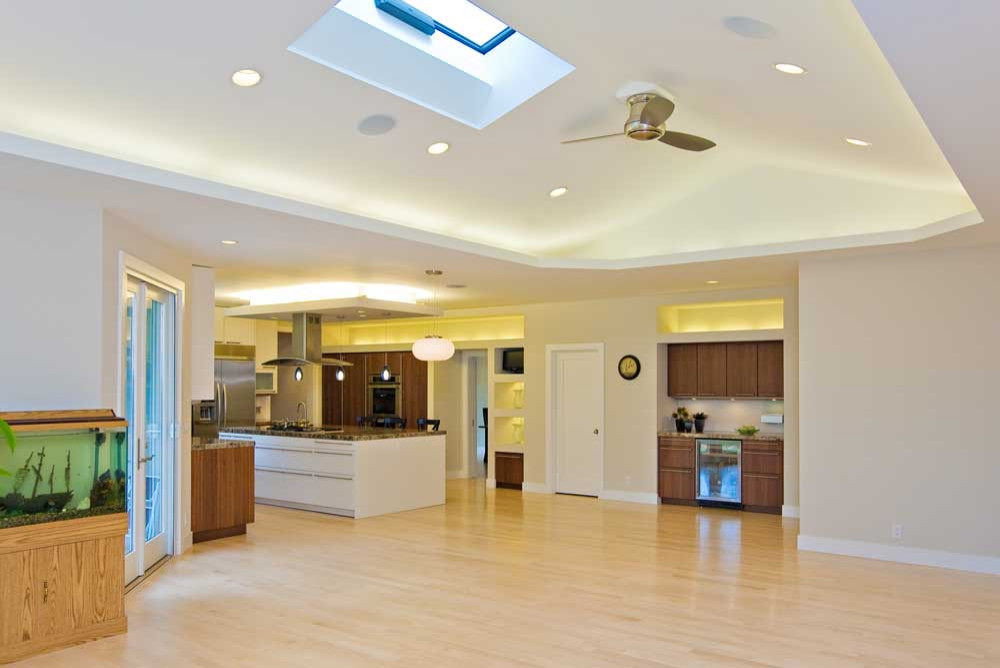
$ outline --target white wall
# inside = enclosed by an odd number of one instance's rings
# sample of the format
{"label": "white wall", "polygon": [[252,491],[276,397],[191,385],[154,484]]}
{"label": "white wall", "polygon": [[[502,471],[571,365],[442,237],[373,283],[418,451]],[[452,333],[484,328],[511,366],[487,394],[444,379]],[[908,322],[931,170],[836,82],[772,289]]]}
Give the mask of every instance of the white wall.
{"label": "white wall", "polygon": [[62,202],[27,194],[0,191],[0,232],[2,239],[0,265],[0,303],[3,309],[3,323],[0,335],[0,410],[105,408],[102,398],[101,334],[102,330],[102,212],[98,205]]}
{"label": "white wall", "polygon": [[[1000,464],[996,418],[1000,366],[1000,246],[802,262],[800,271],[801,547],[1000,572],[1000,496],[997,483]],[[892,539],[892,525],[903,525],[902,539]]]}

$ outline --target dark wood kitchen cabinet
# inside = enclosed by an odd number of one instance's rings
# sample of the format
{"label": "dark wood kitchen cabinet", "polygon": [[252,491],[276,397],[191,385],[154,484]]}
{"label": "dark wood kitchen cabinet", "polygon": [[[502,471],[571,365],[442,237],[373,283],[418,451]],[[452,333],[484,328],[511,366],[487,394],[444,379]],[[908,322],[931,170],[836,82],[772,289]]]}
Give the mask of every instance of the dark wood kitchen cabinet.
{"label": "dark wood kitchen cabinet", "polygon": [[742,502],[745,511],[781,514],[783,502],[783,441],[766,441],[742,440]]}
{"label": "dark wood kitchen cabinet", "polygon": [[697,358],[698,372],[697,393],[691,396],[704,397],[727,397],[727,344],[723,343],[697,344]]}
{"label": "dark wood kitchen cabinet", "polygon": [[726,343],[726,389],[725,394],[730,397],[756,397],[758,393],[758,344],[754,342],[747,343]]}
{"label": "dark wood kitchen cabinet", "polygon": [[688,396],[695,396],[697,392],[698,373],[697,356],[697,344],[669,344],[668,349],[668,394],[673,397]]}
{"label": "dark wood kitchen cabinet", "polygon": [[658,441],[658,493],[663,503],[694,505],[696,493],[695,456],[695,440],[691,438],[682,438],[660,437]]}
{"label": "dark wood kitchen cabinet", "polygon": [[769,398],[783,398],[783,341],[769,341],[757,343],[757,396]]}
{"label": "dark wood kitchen cabinet", "polygon": [[408,428],[415,428],[417,418],[427,417],[428,387],[428,362],[417,360],[410,351],[395,351],[387,353],[344,353],[341,358],[354,365],[345,369],[345,381],[336,381],[336,367],[323,367],[323,425],[355,425],[358,418],[369,415],[368,398],[368,384],[371,378],[380,374],[384,365],[388,362],[392,374],[401,379],[402,405],[401,417],[406,419]]}
{"label": "dark wood kitchen cabinet", "polygon": [[668,395],[677,398],[703,397],[708,398],[783,398],[783,341],[765,341],[761,342],[741,342],[686,344],[667,344],[667,365]]}

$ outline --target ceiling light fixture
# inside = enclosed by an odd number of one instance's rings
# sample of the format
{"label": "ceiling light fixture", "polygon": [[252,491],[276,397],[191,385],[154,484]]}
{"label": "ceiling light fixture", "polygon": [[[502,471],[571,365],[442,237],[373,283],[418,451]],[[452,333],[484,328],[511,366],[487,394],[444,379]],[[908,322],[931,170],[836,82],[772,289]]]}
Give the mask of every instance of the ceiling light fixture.
{"label": "ceiling light fixture", "polygon": [[808,71],[804,67],[790,63],[777,63],[773,65],[774,69],[781,73],[793,75],[799,75],[804,74]]}
{"label": "ceiling light fixture", "polygon": [[557,198],[567,194],[569,188],[561,186],[550,191],[549,196],[552,198]]}
{"label": "ceiling light fixture", "polygon": [[231,79],[234,84],[241,87],[251,87],[256,85],[261,81],[261,77],[260,73],[252,69],[242,69],[233,73]]}
{"label": "ceiling light fixture", "polygon": [[432,144],[427,148],[427,152],[432,155],[438,155],[442,154],[446,152],[450,149],[450,145],[445,142],[437,142]]}
{"label": "ceiling light fixture", "polygon": [[712,279],[714,280],[709,280],[705,282],[709,285],[716,285],[720,283],[718,282],[720,281]]}
{"label": "ceiling light fixture", "polygon": [[871,142],[856,138],[848,137],[844,139],[848,143],[855,146],[866,147],[871,146]]}
{"label": "ceiling light fixture", "polygon": [[220,242],[224,245],[234,246],[239,244],[240,243],[236,240],[230,240],[226,239],[228,240],[223,240]]}
{"label": "ceiling light fixture", "polygon": [[[412,350],[414,356],[421,361],[445,361],[454,356],[455,348],[453,341],[435,334],[433,325],[437,320],[432,322],[432,333],[413,343]],[[443,271],[435,269],[428,269],[424,273],[433,278],[443,276]]]}

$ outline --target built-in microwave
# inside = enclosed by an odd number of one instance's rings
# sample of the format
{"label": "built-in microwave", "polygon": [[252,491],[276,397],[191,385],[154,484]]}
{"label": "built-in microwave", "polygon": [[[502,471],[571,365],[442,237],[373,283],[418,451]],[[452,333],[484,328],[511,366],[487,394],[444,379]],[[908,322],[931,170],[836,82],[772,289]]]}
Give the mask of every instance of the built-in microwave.
{"label": "built-in microwave", "polygon": [[277,394],[278,390],[278,382],[277,367],[261,367],[256,370],[255,381],[255,393],[258,395],[270,395]]}

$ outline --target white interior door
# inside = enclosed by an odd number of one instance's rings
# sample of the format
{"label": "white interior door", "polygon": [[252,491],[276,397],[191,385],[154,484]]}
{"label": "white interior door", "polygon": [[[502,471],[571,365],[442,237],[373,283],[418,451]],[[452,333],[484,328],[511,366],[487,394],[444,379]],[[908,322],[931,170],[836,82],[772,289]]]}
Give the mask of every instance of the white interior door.
{"label": "white interior door", "polygon": [[562,493],[598,496],[603,486],[603,442],[604,390],[603,351],[595,349],[557,350],[553,352],[553,366],[555,461],[555,492]]}
{"label": "white interior door", "polygon": [[129,279],[123,299],[124,413],[129,422],[127,507],[130,525],[126,536],[126,581],[131,581],[169,553],[173,515],[172,488],[174,443],[179,431],[175,423],[176,359],[175,324],[176,294],[136,279]]}

